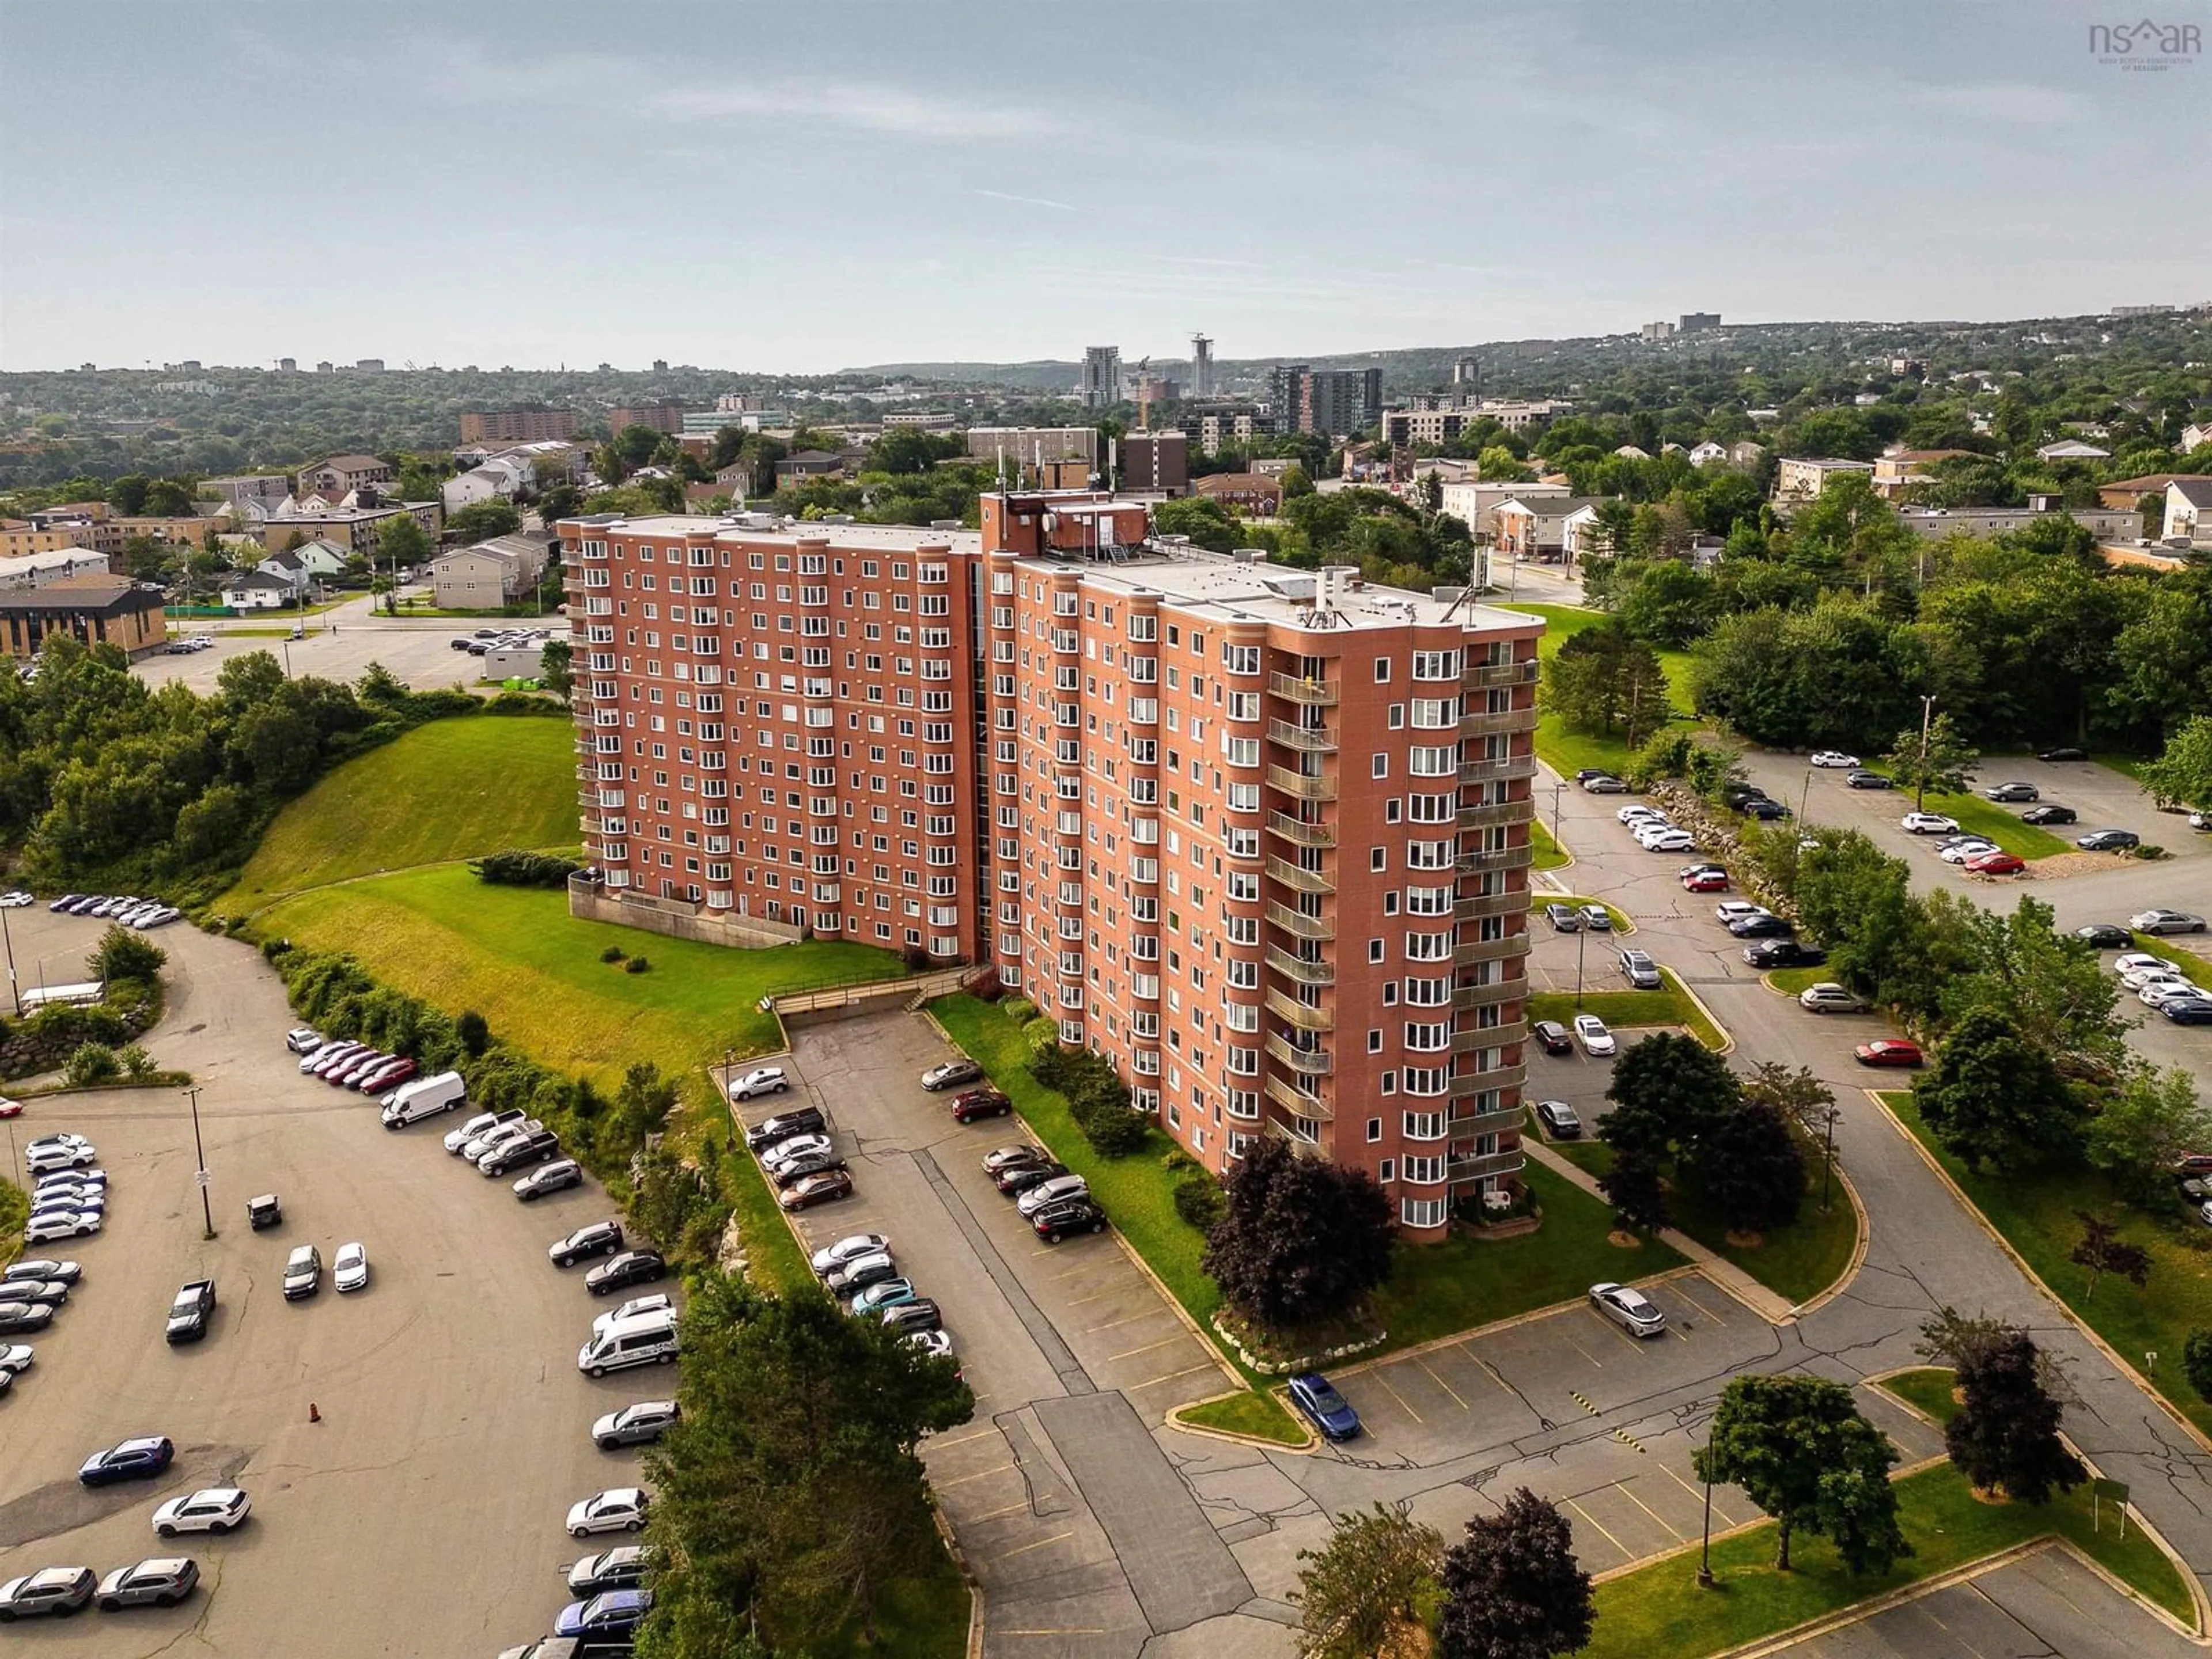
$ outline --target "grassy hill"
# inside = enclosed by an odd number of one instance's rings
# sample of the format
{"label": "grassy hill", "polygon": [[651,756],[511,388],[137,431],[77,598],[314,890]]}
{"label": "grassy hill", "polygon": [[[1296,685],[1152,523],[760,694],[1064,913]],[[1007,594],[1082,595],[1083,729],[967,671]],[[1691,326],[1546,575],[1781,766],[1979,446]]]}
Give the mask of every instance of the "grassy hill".
{"label": "grassy hill", "polygon": [[228,913],[252,913],[284,895],[353,878],[464,859],[508,848],[571,848],[580,840],[574,726],[566,720],[482,715],[433,721],[337,769],[281,812],[219,909]]}

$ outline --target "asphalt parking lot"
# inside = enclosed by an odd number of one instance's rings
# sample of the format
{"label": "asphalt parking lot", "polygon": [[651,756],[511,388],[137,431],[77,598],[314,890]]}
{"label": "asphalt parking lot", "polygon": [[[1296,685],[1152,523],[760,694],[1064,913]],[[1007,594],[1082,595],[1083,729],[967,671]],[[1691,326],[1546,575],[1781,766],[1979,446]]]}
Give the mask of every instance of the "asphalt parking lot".
{"label": "asphalt parking lot", "polygon": [[[586,1433],[596,1414],[666,1390],[671,1373],[654,1369],[586,1380],[573,1361],[600,1305],[544,1257],[549,1241],[608,1207],[591,1186],[525,1206],[442,1149],[448,1118],[387,1133],[366,1099],[301,1077],[282,1042],[290,1020],[276,981],[249,948],[174,927],[155,936],[171,952],[169,1015],[149,1044],[160,1063],[196,1073],[217,1238],[204,1243],[187,1102],[173,1092],[121,1091],[31,1103],[13,1126],[16,1139],[70,1128],[94,1140],[112,1183],[103,1234],[40,1252],[80,1261],[84,1279],[0,1409],[0,1578],[52,1564],[107,1569],[161,1553],[189,1553],[202,1564],[203,1590],[181,1607],[19,1624],[10,1639],[24,1650],[124,1656],[191,1650],[227,1656],[489,1654],[546,1632],[566,1598],[559,1572],[586,1549],[562,1531],[569,1503],[635,1477],[636,1453],[599,1453]],[[147,1517],[164,1498],[229,1480],[252,1492],[254,1516],[233,1536],[158,1542]],[[364,1241],[374,1273],[366,1291],[286,1304],[276,1283],[290,1248]],[[162,1480],[87,1492],[74,1477],[85,1455],[142,1433],[173,1438],[178,1462]],[[38,909],[12,913],[16,948],[63,962],[90,945],[99,926]],[[163,1316],[179,1284],[214,1277],[220,1304],[204,1342],[173,1350],[162,1340]],[[246,1199],[272,1189],[283,1200],[284,1224],[257,1234],[245,1224]]]}
{"label": "asphalt parking lot", "polygon": [[[453,638],[471,635],[478,626],[509,626],[508,619],[392,618],[373,616],[365,598],[307,618],[307,635],[301,640],[246,635],[231,630],[283,629],[289,624],[276,614],[240,619],[234,624],[181,620],[172,626],[174,633],[207,633],[217,641],[212,648],[182,656],[155,653],[135,661],[132,672],[152,684],[176,682],[204,693],[215,688],[223,663],[235,656],[262,650],[289,664],[293,673],[351,683],[377,662],[416,690],[472,684],[482,676],[480,660],[451,648]],[[566,619],[557,615],[538,619],[514,619],[514,626],[566,629]]]}
{"label": "asphalt parking lot", "polygon": [[744,1106],[750,1123],[808,1097],[823,1109],[855,1178],[855,1196],[802,1212],[799,1229],[810,1249],[855,1232],[886,1233],[902,1270],[940,1305],[977,1404],[975,1419],[923,1447],[933,1487],[988,1595],[985,1651],[1039,1656],[1130,1653],[1153,1636],[1233,1612],[1254,1594],[1211,1521],[1153,1435],[1167,1410],[1227,1389],[1234,1381],[1109,1236],[1081,1236],[1054,1247],[1039,1241],[981,1169],[987,1151],[1024,1138],[1012,1119],[952,1123],[946,1096],[925,1093],[916,1079],[948,1052],[924,1022],[900,1013],[801,1028],[787,1063],[802,1086]]}

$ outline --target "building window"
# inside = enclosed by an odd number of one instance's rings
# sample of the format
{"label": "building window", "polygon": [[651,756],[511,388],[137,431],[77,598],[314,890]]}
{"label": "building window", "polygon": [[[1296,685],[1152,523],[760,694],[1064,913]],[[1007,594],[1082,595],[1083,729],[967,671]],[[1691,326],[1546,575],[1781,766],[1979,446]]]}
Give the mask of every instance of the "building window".
{"label": "building window", "polygon": [[1379,846],[1370,849],[1370,870],[1378,872],[1385,872],[1388,867],[1387,848]]}
{"label": "building window", "polygon": [[1388,658],[1378,658],[1375,659],[1374,679],[1376,684],[1388,684],[1391,678],[1391,659]]}
{"label": "building window", "polygon": [[1377,1182],[1382,1184],[1388,1184],[1395,1181],[1395,1160],[1387,1158],[1380,1161],[1377,1170]]}
{"label": "building window", "polygon": [[[1445,1222],[1446,1201],[1443,1198],[1421,1199],[1408,1197],[1401,1200],[1401,1223],[1407,1227],[1425,1229],[1441,1226]],[[1408,1164],[1419,1161],[1408,1159]]]}
{"label": "building window", "polygon": [[1380,1029],[1370,1029],[1367,1033],[1367,1053],[1376,1054],[1382,1052],[1383,1034]]}
{"label": "building window", "polygon": [[1367,1121],[1366,1130],[1366,1139],[1369,1143],[1378,1143],[1382,1139],[1382,1120],[1379,1117],[1371,1117]]}
{"label": "building window", "polygon": [[1379,963],[1384,962],[1385,941],[1380,939],[1370,939],[1368,950],[1368,960],[1372,963]]}
{"label": "building window", "polygon": [[1376,779],[1388,778],[1389,769],[1388,754],[1377,752],[1371,757],[1370,776]]}

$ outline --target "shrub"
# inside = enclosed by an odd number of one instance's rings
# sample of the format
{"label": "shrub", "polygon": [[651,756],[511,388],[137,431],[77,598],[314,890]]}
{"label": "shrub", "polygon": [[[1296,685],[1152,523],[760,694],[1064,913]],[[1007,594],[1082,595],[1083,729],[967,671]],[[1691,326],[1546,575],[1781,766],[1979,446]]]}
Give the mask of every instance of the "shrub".
{"label": "shrub", "polygon": [[610,945],[600,954],[599,960],[604,963],[611,964],[623,961],[627,954],[623,948],[617,945]]}
{"label": "shrub", "polygon": [[455,1031],[463,1048],[471,1059],[481,1059],[490,1043],[488,1024],[481,1014],[471,1009],[462,1012],[455,1020]]}
{"label": "shrub", "polygon": [[1039,1012],[1033,1001],[1018,996],[1006,999],[1000,1006],[1002,1012],[1017,1026],[1024,1025],[1038,1018]]}
{"label": "shrub", "polygon": [[624,972],[630,974],[641,974],[650,970],[649,958],[641,955],[629,959],[624,965]]}
{"label": "shrub", "polygon": [[548,888],[560,888],[580,866],[575,861],[558,855],[534,853],[520,849],[509,849],[468,861],[470,870],[486,884]]}
{"label": "shrub", "polygon": [[927,971],[933,965],[933,959],[926,950],[918,945],[907,945],[902,952],[902,960],[908,969],[917,972]]}
{"label": "shrub", "polygon": [[104,932],[95,949],[87,959],[87,969],[95,976],[106,981],[125,980],[155,981],[167,953],[143,935],[112,923]]}
{"label": "shrub", "polygon": [[112,1080],[119,1074],[121,1069],[116,1052],[103,1043],[88,1042],[79,1045],[70,1054],[64,1068],[64,1081],[74,1086],[88,1086]]}
{"label": "shrub", "polygon": [[1173,1203],[1177,1214],[1187,1223],[1201,1232],[1208,1232],[1226,1212],[1226,1199],[1217,1180],[1206,1170],[1194,1167],[1184,1171],[1173,1188]]}
{"label": "shrub", "polygon": [[2148,861],[2163,860],[2170,855],[2162,847],[2152,844],[2141,844],[2130,850],[2130,855],[2136,859]]}
{"label": "shrub", "polygon": [[132,1043],[124,1048],[116,1057],[125,1073],[133,1079],[144,1077],[154,1070],[153,1059],[143,1044]]}
{"label": "shrub", "polygon": [[2202,1398],[2212,1401],[2212,1329],[2199,1329],[2191,1333],[2185,1344],[2183,1360],[2185,1375],[2191,1386]]}

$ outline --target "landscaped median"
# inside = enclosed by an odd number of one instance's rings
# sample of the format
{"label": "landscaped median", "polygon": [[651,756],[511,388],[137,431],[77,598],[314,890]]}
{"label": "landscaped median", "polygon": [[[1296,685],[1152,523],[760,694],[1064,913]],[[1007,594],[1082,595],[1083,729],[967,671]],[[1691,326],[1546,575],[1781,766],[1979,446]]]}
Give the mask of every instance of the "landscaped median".
{"label": "landscaped median", "polygon": [[1971,793],[1929,793],[1921,810],[1941,814],[1956,820],[1961,831],[1983,836],[2004,850],[2025,860],[2040,859],[2075,851],[2072,844],[2039,826],[2024,823],[2016,812]]}
{"label": "landscaped median", "polygon": [[[1627,1252],[1607,1242],[1613,1223],[1610,1207],[1555,1173],[1531,1163],[1523,1176],[1545,1218],[1537,1232],[1491,1242],[1455,1232],[1441,1243],[1397,1246],[1391,1278],[1374,1297],[1370,1316],[1388,1339],[1362,1358],[1430,1341],[1582,1297],[1595,1280],[1643,1277],[1682,1265],[1682,1257],[1661,1243]],[[997,1007],[965,994],[936,999],[929,1009],[955,1044],[981,1064],[1048,1149],[1073,1171],[1084,1176],[1123,1238],[1209,1337],[1223,1297],[1200,1266],[1205,1237],[1176,1212],[1173,1200],[1176,1175],[1164,1162],[1171,1144],[1157,1133],[1146,1150],[1117,1160],[1101,1156],[1083,1137],[1063,1097],[1038,1083],[1029,1070],[1030,1050],[1019,1027]]]}
{"label": "landscaped median", "polygon": [[[1920,1117],[1909,1091],[1877,1096],[2019,1256],[2071,1312],[2160,1390],[2164,1398],[2202,1432],[2212,1435],[2212,1407],[2191,1387],[2183,1371],[2183,1351],[2191,1333],[2212,1328],[2212,1281],[2196,1243],[2204,1226],[2191,1218],[2161,1220],[2130,1207],[2100,1171],[2078,1158],[2047,1169],[1975,1174],[1940,1146]],[[2152,1261],[2147,1281],[2140,1288],[2113,1274],[2104,1275],[2091,1295],[2091,1273],[2070,1257],[2084,1234],[2081,1212],[2108,1217],[2117,1224],[2120,1239],[2148,1250]]]}
{"label": "landscaped median", "polygon": [[1595,1014],[1618,1034],[1626,1029],[1665,1026],[1686,1028],[1708,1048],[1720,1052],[1729,1046],[1729,1040],[1670,969],[1660,969],[1664,988],[1655,990],[1587,990],[1578,998],[1571,992],[1536,993],[1528,998],[1528,1017],[1569,1024],[1578,1012]]}
{"label": "landscaped median", "polygon": [[1251,1441],[1304,1449],[1316,1443],[1316,1437],[1291,1414],[1271,1389],[1262,1387],[1225,1395],[1176,1408],[1169,1413],[1169,1422],[1178,1426],[1195,1428]]}
{"label": "landscaped median", "polygon": [[1539,871],[1563,868],[1572,862],[1571,855],[1561,846],[1550,830],[1539,820],[1532,819],[1530,826],[1530,844],[1533,849],[1533,867]]}

